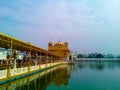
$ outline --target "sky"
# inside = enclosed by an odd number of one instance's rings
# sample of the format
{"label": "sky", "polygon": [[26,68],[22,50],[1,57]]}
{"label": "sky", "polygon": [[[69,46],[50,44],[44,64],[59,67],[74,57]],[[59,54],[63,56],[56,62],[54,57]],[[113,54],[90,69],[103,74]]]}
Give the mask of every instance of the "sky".
{"label": "sky", "polygon": [[59,39],[63,42],[68,41],[69,43],[69,47],[71,51],[81,53],[90,53],[97,52],[106,54],[109,53],[116,54],[120,54],[120,39],[119,41],[120,35],[120,17],[120,4],[120,0],[0,0],[0,32],[17,38],[26,41],[26,42],[30,40],[32,44],[39,46],[45,49],[49,48],[48,47],[48,42],[52,39],[53,42],[57,42]]}

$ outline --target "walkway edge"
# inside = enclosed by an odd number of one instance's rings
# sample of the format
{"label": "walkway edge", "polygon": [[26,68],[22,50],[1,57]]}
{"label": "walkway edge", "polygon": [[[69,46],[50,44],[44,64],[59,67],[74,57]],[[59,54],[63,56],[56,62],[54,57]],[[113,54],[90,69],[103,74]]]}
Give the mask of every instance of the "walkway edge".
{"label": "walkway edge", "polygon": [[61,65],[61,63],[56,65],[55,65],[47,67],[48,68],[43,68],[39,70],[35,70],[29,73],[25,73],[17,76],[14,76],[9,79],[7,78],[0,80],[0,85],[5,84],[12,81],[20,79],[25,77],[30,76],[34,74],[39,73],[52,68],[57,66]]}

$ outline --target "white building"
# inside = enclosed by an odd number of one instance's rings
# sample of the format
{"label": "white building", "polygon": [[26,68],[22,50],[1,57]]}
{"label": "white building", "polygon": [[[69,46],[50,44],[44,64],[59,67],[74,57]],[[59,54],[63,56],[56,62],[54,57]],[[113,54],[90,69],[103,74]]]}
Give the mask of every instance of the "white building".
{"label": "white building", "polygon": [[70,59],[72,60],[76,60],[77,56],[78,55],[74,52],[70,52]]}
{"label": "white building", "polygon": [[3,49],[0,49],[0,59],[2,59],[6,60],[7,56],[7,51]]}

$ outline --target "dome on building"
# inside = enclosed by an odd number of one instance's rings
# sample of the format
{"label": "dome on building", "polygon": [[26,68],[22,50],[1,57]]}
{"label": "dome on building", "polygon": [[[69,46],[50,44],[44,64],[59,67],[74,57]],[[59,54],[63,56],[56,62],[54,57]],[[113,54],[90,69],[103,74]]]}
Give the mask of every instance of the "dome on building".
{"label": "dome on building", "polygon": [[48,44],[50,46],[54,45],[53,44],[52,40],[50,40]]}
{"label": "dome on building", "polygon": [[60,40],[54,45],[63,45],[63,44]]}
{"label": "dome on building", "polygon": [[66,44],[68,44],[67,40],[65,43]]}
{"label": "dome on building", "polygon": [[50,39],[49,44],[53,44],[52,39],[51,41]]}

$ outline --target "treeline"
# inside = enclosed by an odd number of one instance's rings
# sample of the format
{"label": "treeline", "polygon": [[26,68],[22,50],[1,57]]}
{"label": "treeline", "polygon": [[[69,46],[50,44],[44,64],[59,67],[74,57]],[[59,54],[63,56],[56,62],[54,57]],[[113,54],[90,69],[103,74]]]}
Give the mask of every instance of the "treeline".
{"label": "treeline", "polygon": [[108,54],[104,55],[106,54],[96,53],[92,53],[88,54],[77,54],[77,58],[120,58],[120,55],[116,56],[115,56],[112,54]]}

